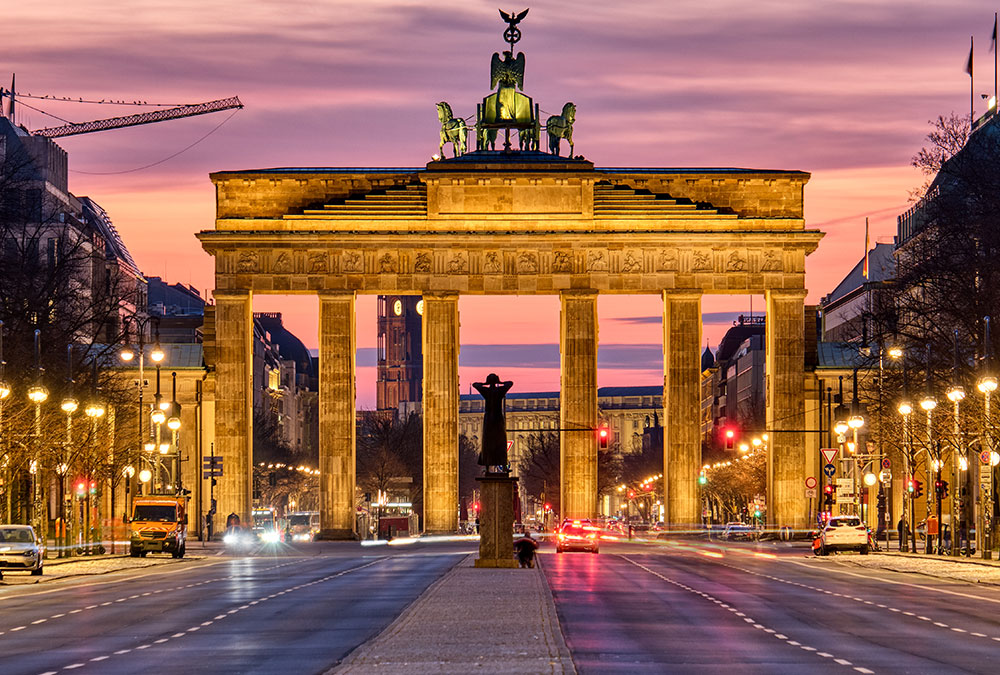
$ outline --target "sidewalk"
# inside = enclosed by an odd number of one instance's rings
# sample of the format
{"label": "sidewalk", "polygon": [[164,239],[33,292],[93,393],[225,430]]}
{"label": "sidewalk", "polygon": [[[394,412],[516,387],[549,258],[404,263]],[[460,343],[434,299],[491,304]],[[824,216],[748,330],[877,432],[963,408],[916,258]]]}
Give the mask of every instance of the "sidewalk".
{"label": "sidewalk", "polygon": [[537,557],[535,569],[477,569],[473,567],[474,555],[470,555],[431,587],[379,635],[357,648],[327,674],[380,672],[406,674],[487,672],[492,673],[575,673],[575,668],[562,635],[551,593]]}

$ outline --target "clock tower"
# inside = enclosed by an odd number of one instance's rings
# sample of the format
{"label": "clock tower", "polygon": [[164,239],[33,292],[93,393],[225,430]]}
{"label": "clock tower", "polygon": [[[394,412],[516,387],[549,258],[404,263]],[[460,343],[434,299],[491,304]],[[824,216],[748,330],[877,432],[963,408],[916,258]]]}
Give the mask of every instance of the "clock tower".
{"label": "clock tower", "polygon": [[396,411],[402,402],[419,402],[422,397],[422,357],[421,326],[423,303],[421,296],[407,295],[378,296],[378,339],[377,356],[378,360],[377,407],[379,411]]}

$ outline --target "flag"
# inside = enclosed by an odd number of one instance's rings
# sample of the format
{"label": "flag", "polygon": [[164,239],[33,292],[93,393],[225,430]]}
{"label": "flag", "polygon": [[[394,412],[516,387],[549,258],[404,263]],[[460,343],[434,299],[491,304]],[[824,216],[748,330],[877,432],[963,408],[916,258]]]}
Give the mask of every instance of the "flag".
{"label": "flag", "polygon": [[997,36],[997,18],[995,13],[995,20],[991,38],[991,44],[989,52],[993,52],[996,48]]}
{"label": "flag", "polygon": [[869,257],[868,253],[869,247],[869,223],[868,218],[866,218],[865,229],[865,247],[863,265],[863,276],[867,281],[869,278]]}
{"label": "flag", "polygon": [[970,50],[965,71],[971,78],[973,75],[973,49],[970,45]]}

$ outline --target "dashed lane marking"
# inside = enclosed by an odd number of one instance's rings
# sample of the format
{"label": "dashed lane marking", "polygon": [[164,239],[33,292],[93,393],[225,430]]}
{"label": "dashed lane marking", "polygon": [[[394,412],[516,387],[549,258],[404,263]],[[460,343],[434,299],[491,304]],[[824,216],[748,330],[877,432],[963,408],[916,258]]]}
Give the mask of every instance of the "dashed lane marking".
{"label": "dashed lane marking", "polygon": [[[842,598],[877,607],[930,623],[937,627],[955,632],[969,634],[970,636],[986,638],[991,636],[982,633],[972,632],[965,629],[954,627],[942,622],[934,621],[929,617],[881,604],[877,604],[863,598],[842,594],[814,586],[755,571],[720,561],[719,565],[755,576],[813,591]],[[991,638],[1000,642],[1000,637]]]}
{"label": "dashed lane marking", "polygon": [[[144,650],[154,646],[164,644],[172,640],[179,639],[213,624],[217,621],[227,618],[237,613],[282,594],[310,587],[383,562],[387,558],[379,558],[362,565],[344,570],[306,583],[297,584],[286,589],[281,593],[264,596],[244,605],[217,616],[212,620],[208,620],[198,625],[190,627],[185,630],[174,634],[168,637],[160,638],[150,643],[137,646],[133,650]],[[92,658],[91,661],[102,661],[116,655],[123,655],[129,653],[132,649],[123,649],[111,653]],[[76,663],[64,666],[62,670],[71,670],[82,667],[86,663]],[[54,671],[47,675],[56,675]]]}
{"label": "dashed lane marking", "polygon": [[[770,631],[762,624],[731,607],[726,607],[726,610],[741,618],[755,629],[763,631],[792,646],[796,646],[805,651],[814,653],[823,658],[835,658],[831,654],[824,652],[819,652],[816,648],[791,641],[784,635],[775,631]],[[624,560],[668,583],[696,595],[715,602],[716,598],[706,593],[664,575],[644,565],[625,556],[619,556]],[[862,673],[853,663],[845,659],[834,659],[837,664],[852,667]],[[872,673],[866,668],[863,672]]]}

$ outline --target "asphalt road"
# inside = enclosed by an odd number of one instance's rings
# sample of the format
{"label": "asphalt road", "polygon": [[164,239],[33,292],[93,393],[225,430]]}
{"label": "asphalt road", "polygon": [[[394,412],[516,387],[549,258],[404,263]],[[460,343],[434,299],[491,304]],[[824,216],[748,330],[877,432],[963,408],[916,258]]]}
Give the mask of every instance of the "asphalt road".
{"label": "asphalt road", "polygon": [[395,549],[388,547],[365,549],[355,544],[321,543],[282,547],[276,552],[244,557],[212,557],[160,567],[36,585],[6,588],[0,596],[0,671],[3,675],[54,673],[316,673],[325,671],[355,647],[378,633],[433,582],[474,549],[468,542]]}
{"label": "asphalt road", "polygon": [[997,673],[1000,650],[1000,588],[864,568],[849,564],[848,555],[817,559],[805,549],[782,545],[693,542],[664,545],[604,544],[599,555],[584,553],[542,554],[542,565],[552,589],[565,638],[579,673],[797,673],[896,672],[937,674],[966,672]]}

